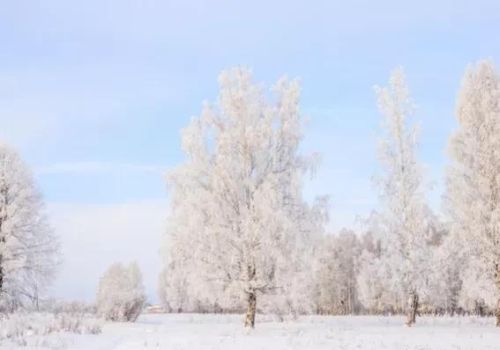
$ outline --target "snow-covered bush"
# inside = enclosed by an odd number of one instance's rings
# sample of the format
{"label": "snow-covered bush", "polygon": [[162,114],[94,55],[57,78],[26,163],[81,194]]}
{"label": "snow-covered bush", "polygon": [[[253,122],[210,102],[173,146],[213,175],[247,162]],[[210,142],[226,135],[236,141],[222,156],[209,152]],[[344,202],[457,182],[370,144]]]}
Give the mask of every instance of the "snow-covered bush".
{"label": "snow-covered bush", "polygon": [[49,313],[30,313],[19,312],[11,314],[5,315],[0,319],[0,343],[9,342],[19,345],[25,346],[26,345],[37,344],[37,338],[60,332],[67,332],[79,334],[97,334],[101,333],[102,325],[102,321],[90,315],[66,313],[55,314]]}
{"label": "snow-covered bush", "polygon": [[62,313],[55,315],[55,319],[60,330],[63,331],[81,334],[99,334],[101,331],[102,325],[101,321],[83,314]]}
{"label": "snow-covered bush", "polygon": [[96,305],[98,314],[108,320],[113,321],[129,321],[134,322],[140,314],[144,306],[145,300],[144,288],[142,282],[142,276],[137,264],[133,263],[128,266],[125,266],[119,263],[115,263],[109,267],[100,280],[97,295]]}
{"label": "snow-covered bush", "polygon": [[54,303],[51,305],[47,305],[44,303],[43,307],[43,311],[55,313],[60,313],[81,314],[83,315],[88,314],[96,314],[95,305],[82,302],[78,301],[69,301],[71,302],[63,301],[59,301]]}

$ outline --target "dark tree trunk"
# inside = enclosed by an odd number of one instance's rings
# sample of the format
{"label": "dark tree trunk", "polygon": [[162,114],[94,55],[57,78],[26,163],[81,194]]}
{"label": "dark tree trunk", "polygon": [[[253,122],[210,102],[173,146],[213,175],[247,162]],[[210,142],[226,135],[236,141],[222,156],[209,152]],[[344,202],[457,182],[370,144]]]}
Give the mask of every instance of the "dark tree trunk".
{"label": "dark tree trunk", "polygon": [[[4,274],[3,261],[3,257],[0,253],[0,297],[3,292],[4,282]],[[5,239],[3,238],[4,237],[0,238],[0,243],[4,244],[5,243]],[[0,231],[1,229],[1,219],[0,221]]]}
{"label": "dark tree trunk", "polygon": [[496,327],[500,327],[500,299],[497,300],[497,301],[495,313],[496,319]]}
{"label": "dark tree trunk", "polygon": [[247,311],[245,321],[245,327],[255,328],[256,305],[257,301],[257,297],[255,291],[252,292],[248,293],[248,297],[247,302],[248,300]]}
{"label": "dark tree trunk", "polygon": [[[0,254],[0,297],[3,293],[4,281],[4,277],[3,258],[2,254]],[[5,219],[3,215],[0,218],[0,234],[2,234],[2,229],[3,223]],[[3,236],[0,238],[0,242],[3,246],[5,244],[6,240],[5,236],[1,235]],[[5,189],[1,191],[1,193],[4,197],[6,196]],[[2,210],[3,213],[6,210]]]}
{"label": "dark tree trunk", "polygon": [[3,290],[3,268],[2,261],[2,257],[0,254],[0,295],[2,294]]}
{"label": "dark tree trunk", "polygon": [[486,308],[484,300],[480,299],[475,301],[475,313],[477,316],[484,317],[485,315],[485,310]]}
{"label": "dark tree trunk", "polygon": [[[500,292],[500,264],[496,263],[495,266],[495,274],[494,274],[497,293]],[[500,327],[500,298],[499,299],[498,297],[495,311],[496,323],[496,327]]]}
{"label": "dark tree trunk", "polygon": [[406,324],[410,327],[416,323],[416,318],[418,310],[419,302],[418,294],[414,291],[411,291],[409,297],[408,301],[407,320]]}

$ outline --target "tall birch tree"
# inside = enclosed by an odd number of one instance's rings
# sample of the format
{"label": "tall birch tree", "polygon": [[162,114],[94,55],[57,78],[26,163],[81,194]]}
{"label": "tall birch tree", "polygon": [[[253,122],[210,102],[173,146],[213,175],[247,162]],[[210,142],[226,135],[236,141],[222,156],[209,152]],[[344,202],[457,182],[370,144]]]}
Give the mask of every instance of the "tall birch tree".
{"label": "tall birch tree", "polygon": [[[447,205],[453,224],[452,229],[455,239],[466,241],[465,247],[469,247],[465,254],[470,254],[473,260],[469,269],[480,261],[488,279],[496,286],[496,325],[500,327],[500,78],[491,61],[481,61],[466,70],[458,97],[456,112],[458,128],[451,137],[449,146],[452,163],[448,172]],[[469,273],[464,282],[472,283],[470,277],[475,275]]]}
{"label": "tall birch tree", "polygon": [[384,172],[380,182],[381,190],[381,196],[384,206],[383,213],[387,245],[386,250],[386,266],[392,271],[388,274],[398,281],[396,285],[407,301],[407,325],[411,326],[415,323],[418,310],[420,291],[423,285],[421,278],[425,273],[427,227],[425,198],[422,183],[422,170],[417,159],[417,128],[410,125],[410,118],[414,113],[414,105],[407,86],[402,68],[398,68],[392,72],[388,87],[376,88],[379,110],[384,115],[383,125],[385,133],[380,145],[380,159]]}

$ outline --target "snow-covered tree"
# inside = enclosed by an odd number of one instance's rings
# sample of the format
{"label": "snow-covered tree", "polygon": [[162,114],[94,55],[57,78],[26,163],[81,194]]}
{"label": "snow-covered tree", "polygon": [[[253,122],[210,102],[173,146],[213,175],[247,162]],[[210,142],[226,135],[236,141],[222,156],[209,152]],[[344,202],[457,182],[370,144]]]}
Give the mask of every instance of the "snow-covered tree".
{"label": "snow-covered tree", "polygon": [[407,324],[411,325],[415,322],[419,300],[419,291],[423,286],[426,275],[425,262],[429,260],[426,244],[429,233],[428,221],[422,182],[422,171],[417,159],[417,129],[409,125],[409,119],[414,112],[414,105],[411,99],[402,69],[396,69],[391,75],[388,88],[376,88],[379,108],[384,117],[383,124],[386,134],[381,143],[380,152],[380,159],[384,170],[384,174],[381,179],[381,198],[384,204],[383,216],[387,238],[386,255],[390,276],[399,282],[397,287],[408,301],[407,310],[408,317]]}
{"label": "snow-covered tree", "polygon": [[97,313],[108,320],[124,322],[124,321],[133,322],[138,318],[143,308],[145,301],[144,287],[142,281],[142,275],[137,263],[132,263],[126,267],[120,263],[114,263],[106,271],[100,279],[96,299]]}
{"label": "snow-covered tree", "polygon": [[[365,222],[367,231],[360,238],[363,251],[359,259],[358,288],[358,298],[365,308],[365,312],[378,314],[382,313],[386,314],[401,313],[405,308],[406,291],[402,288],[400,271],[398,266],[400,257],[392,251],[391,244],[394,244],[391,235],[387,235],[387,225],[384,216],[374,211]],[[419,312],[424,313],[444,313],[453,314],[461,310],[459,301],[462,282],[460,273],[463,268],[459,253],[462,248],[450,237],[447,226],[442,223],[430,210],[426,210],[425,221],[428,228],[425,241],[423,247],[426,251],[427,263],[422,269],[422,275],[419,279],[420,305]]]}
{"label": "snow-covered tree", "polygon": [[473,313],[480,316],[484,316],[491,311],[495,310],[497,299],[497,293],[494,281],[494,271],[489,266],[485,265],[480,257],[473,256],[469,258],[466,265],[461,274],[460,279],[462,286],[459,292],[458,302],[461,307],[468,312]]}
{"label": "snow-covered tree", "polygon": [[[171,211],[168,234],[167,264],[177,267],[187,280],[178,279],[177,291],[185,282],[189,293],[197,295],[198,299],[208,299],[224,308],[238,308],[246,302],[246,326],[254,327],[258,297],[262,295],[260,306],[284,304],[291,308],[311,304],[310,288],[306,288],[304,282],[308,280],[307,259],[313,249],[312,234],[321,230],[320,210],[310,206],[302,199],[302,184],[304,175],[311,165],[310,160],[299,155],[298,150],[302,135],[302,117],[299,110],[299,83],[285,78],[279,80],[273,88],[277,99],[273,102],[268,99],[259,85],[253,83],[249,69],[235,68],[223,72],[219,77],[220,93],[218,104],[212,105],[206,104],[200,117],[193,119],[182,135],[183,149],[187,156],[186,162],[169,174],[168,181],[172,192]],[[168,268],[164,280],[169,279]]]}
{"label": "snow-covered tree", "polygon": [[322,240],[320,247],[315,257],[318,261],[316,269],[316,311],[322,314],[353,314],[358,312],[359,307],[357,285],[358,265],[358,261],[361,250],[361,245],[355,233],[344,228],[338,235],[325,235]]}
{"label": "snow-covered tree", "polygon": [[388,232],[388,228],[386,215],[373,211],[367,219],[362,222],[365,226],[366,230],[360,237],[362,251],[358,260],[359,270],[357,277],[358,287],[357,291],[359,300],[364,307],[363,311],[372,314],[392,314],[404,312],[405,308],[405,300],[407,295],[401,282],[401,277],[399,268],[400,260],[399,254],[395,254],[393,250],[394,241],[394,237]]}
{"label": "snow-covered tree", "polygon": [[436,230],[432,240],[428,243],[428,249],[432,249],[432,259],[431,263],[432,267],[429,278],[428,293],[428,307],[432,312],[444,314],[445,313],[452,315],[461,311],[460,294],[462,287],[462,274],[464,266],[462,255],[464,247],[457,242],[450,234],[447,226],[437,223],[434,227],[441,226]]}
{"label": "snow-covered tree", "polygon": [[[488,275],[496,286],[496,308],[497,326],[500,326],[500,78],[492,62],[482,61],[468,68],[464,77],[458,99],[456,114],[459,126],[450,140],[450,153],[452,161],[448,174],[447,207],[453,224],[452,233],[456,240],[464,240],[468,249],[465,253],[482,262],[485,271],[489,271]],[[468,283],[475,283],[472,277],[478,274],[470,270],[464,282],[464,288],[468,288]]]}
{"label": "snow-covered tree", "polygon": [[31,173],[15,151],[4,144],[0,144],[0,309],[13,309],[30,301],[37,304],[40,295],[54,276],[58,260],[59,244],[50,227],[45,214],[41,197],[35,186]]}
{"label": "snow-covered tree", "polygon": [[192,245],[186,240],[179,241],[179,240],[164,248],[165,256],[165,265],[160,274],[159,283],[159,293],[160,299],[167,311],[172,312],[205,312],[237,311],[238,300],[235,300],[234,295],[229,296],[225,296],[223,290],[215,283],[203,283],[198,276],[198,266],[192,262]]}
{"label": "snow-covered tree", "polygon": [[379,212],[373,212],[364,223],[367,227],[367,231],[362,235],[362,245],[363,249],[359,259],[359,271],[357,277],[358,287],[358,297],[366,312],[378,314],[397,313],[403,311],[403,302],[404,292],[401,291],[401,284],[399,280],[399,276],[394,274],[394,269],[392,268],[391,251],[388,247],[391,243],[390,237],[386,231],[385,219]]}
{"label": "snow-covered tree", "polygon": [[178,312],[176,313],[201,311],[199,310],[193,310],[190,295],[187,289],[188,277],[186,279],[185,270],[181,272],[180,265],[173,261],[172,262],[168,262],[160,273],[159,280],[159,286],[158,293],[161,301],[165,308],[169,312]]}
{"label": "snow-covered tree", "polygon": [[369,251],[365,250],[360,257],[360,270],[358,276],[358,297],[367,312],[376,314],[397,313],[401,311],[401,296],[399,284],[393,284],[394,280],[391,274],[391,269],[387,265],[389,262],[385,259]]}

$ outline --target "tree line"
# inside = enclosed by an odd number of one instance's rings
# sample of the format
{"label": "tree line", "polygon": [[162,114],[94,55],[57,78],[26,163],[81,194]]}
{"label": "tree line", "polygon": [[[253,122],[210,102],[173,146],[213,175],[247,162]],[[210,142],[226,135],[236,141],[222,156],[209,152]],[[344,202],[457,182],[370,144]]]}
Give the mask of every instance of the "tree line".
{"label": "tree line", "polygon": [[254,327],[256,313],[299,314],[407,313],[406,325],[413,326],[419,313],[465,313],[494,314],[500,326],[500,78],[491,61],[481,61],[466,70],[457,100],[456,115],[458,127],[450,136],[446,188],[443,198],[443,215],[434,214],[426,200],[427,187],[418,153],[418,128],[415,122],[415,109],[402,68],[393,72],[386,87],[376,87],[377,102],[382,118],[381,140],[377,152],[383,171],[375,182],[380,194],[380,204],[365,222],[364,229],[359,232],[346,231],[333,235],[324,230],[328,219],[328,198],[322,196],[311,202],[304,199],[302,191],[304,179],[314,170],[315,158],[300,153],[304,119],[300,110],[300,88],[297,81],[282,77],[271,89],[271,96],[253,80],[250,70],[240,67],[225,71],[219,76],[220,94],[215,104],[205,104],[201,113],[182,132],[182,146],[187,159],[168,174],[171,203],[168,228],[163,249],[165,266],[160,277],[159,292],[165,306],[173,312],[246,312],[245,326]]}
{"label": "tree line", "polygon": [[[167,179],[170,191],[168,226],[163,245],[164,268],[160,276],[159,293],[164,306],[171,312],[245,312],[245,326],[254,327],[257,313],[310,314],[406,313],[409,327],[420,313],[463,313],[494,314],[500,327],[500,78],[491,61],[481,61],[466,70],[458,96],[455,115],[459,126],[451,133],[442,216],[432,212],[426,200],[427,187],[418,153],[418,129],[415,122],[415,108],[402,69],[398,68],[391,75],[387,86],[374,89],[382,119],[381,140],[377,152],[383,171],[375,182],[380,194],[380,203],[357,233],[347,229],[337,234],[327,232],[329,198],[325,196],[308,201],[303,196],[303,183],[317,168],[317,155],[307,156],[300,152],[304,119],[300,109],[300,87],[298,81],[282,78],[272,86],[270,93],[253,80],[250,70],[239,67],[224,71],[219,77],[220,95],[215,103],[204,105],[201,113],[182,132],[182,148],[186,156],[184,162],[169,172]],[[40,195],[30,172],[17,153],[6,145],[0,145],[0,311],[11,311],[28,304],[37,305],[41,294],[53,279],[59,260],[59,242],[49,225]],[[109,320],[135,320],[145,302],[140,272],[134,263],[128,267],[116,263],[101,278],[98,294],[98,306]]]}

